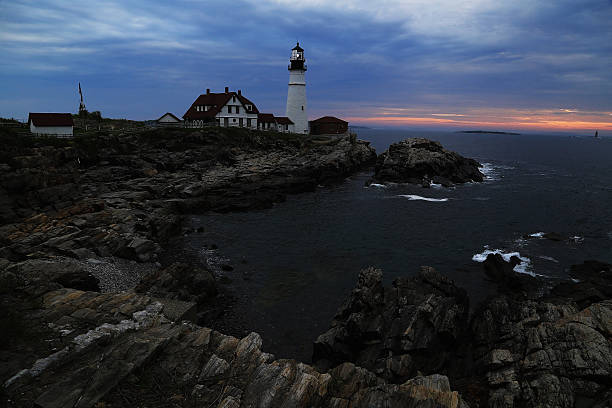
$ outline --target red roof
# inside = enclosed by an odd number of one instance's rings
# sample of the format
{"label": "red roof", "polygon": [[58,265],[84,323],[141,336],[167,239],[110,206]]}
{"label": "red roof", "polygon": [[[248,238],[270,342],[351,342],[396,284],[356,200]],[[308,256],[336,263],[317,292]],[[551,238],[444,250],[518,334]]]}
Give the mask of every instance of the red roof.
{"label": "red roof", "polygon": [[[229,92],[227,93],[213,93],[203,94],[198,97],[183,116],[184,119],[194,120],[199,119],[213,118],[220,112],[221,108],[227,104],[233,96],[237,98],[243,106],[246,112],[255,114],[259,113],[255,104],[245,97],[234,92]],[[195,106],[210,106],[209,111],[197,111]],[[247,104],[252,106],[251,110],[246,109]]]}
{"label": "red roof", "polygon": [[317,124],[321,123],[340,123],[347,124],[349,123],[338,118],[330,116],[325,116],[309,122]]}
{"label": "red roof", "polygon": [[258,122],[263,123],[274,123],[276,122],[275,118],[273,114],[265,113],[259,113],[258,116]]}
{"label": "red roof", "polygon": [[36,126],[56,127],[63,126],[73,126],[73,119],[71,113],[35,113],[29,112],[28,123],[32,122]]}
{"label": "red roof", "polygon": [[279,124],[295,124],[287,117],[276,117],[276,122]]}

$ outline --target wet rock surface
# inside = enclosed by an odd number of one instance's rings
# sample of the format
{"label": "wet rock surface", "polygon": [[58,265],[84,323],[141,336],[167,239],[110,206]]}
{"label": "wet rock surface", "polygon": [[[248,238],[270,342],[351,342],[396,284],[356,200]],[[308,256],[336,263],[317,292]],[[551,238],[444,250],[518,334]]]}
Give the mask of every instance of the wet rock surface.
{"label": "wet rock surface", "polygon": [[428,186],[432,183],[440,184],[444,186],[450,186],[454,184],[474,181],[479,182],[483,181],[484,176],[479,170],[480,164],[476,161],[462,156],[454,152],[444,149],[440,143],[423,138],[409,138],[403,141],[390,145],[389,149],[378,156],[373,180],[380,183],[390,182],[397,183],[412,183]]}

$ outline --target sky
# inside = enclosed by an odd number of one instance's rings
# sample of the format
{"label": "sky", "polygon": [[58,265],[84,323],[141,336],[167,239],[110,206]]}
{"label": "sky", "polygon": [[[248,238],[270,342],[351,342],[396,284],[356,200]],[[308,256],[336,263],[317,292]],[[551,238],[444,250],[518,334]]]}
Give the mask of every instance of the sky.
{"label": "sky", "polygon": [[339,116],[354,125],[377,127],[471,130],[477,129],[543,132],[612,133],[612,0],[335,0],[288,0],[178,1],[138,0],[128,1],[0,0],[0,116],[26,120],[28,112],[77,112],[79,104],[78,83],[82,84],[87,108],[108,117],[141,120],[158,118],[167,111],[181,117],[197,96],[209,88],[214,92],[240,89],[263,112],[285,115],[290,50],[298,40],[306,52],[308,113],[311,119],[326,115]]}

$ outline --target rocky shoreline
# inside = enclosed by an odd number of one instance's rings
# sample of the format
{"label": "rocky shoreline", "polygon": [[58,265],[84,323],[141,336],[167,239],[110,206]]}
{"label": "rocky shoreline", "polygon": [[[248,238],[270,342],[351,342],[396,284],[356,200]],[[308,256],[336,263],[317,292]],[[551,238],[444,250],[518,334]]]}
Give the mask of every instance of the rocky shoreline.
{"label": "rocky shoreline", "polygon": [[[11,407],[118,407],[129,406],[230,407],[249,406],[274,407],[455,407],[608,406],[612,401],[612,314],[611,265],[591,261],[573,268],[572,277],[579,282],[563,282],[542,297],[538,280],[515,273],[499,256],[490,255],[484,265],[488,275],[500,284],[500,295],[481,304],[472,315],[465,290],[427,266],[415,278],[395,280],[391,289],[382,286],[382,272],[374,269],[362,270],[357,286],[333,320],[331,329],[316,340],[313,365],[275,358],[261,349],[264,342],[255,332],[240,339],[197,325],[209,319],[219,288],[216,275],[204,265],[168,261],[158,256],[171,238],[185,232],[183,214],[201,211],[241,211],[273,205],[289,194],[314,190],[318,185],[339,180],[376,161],[375,151],[353,137],[316,138],[234,129],[169,129],[122,134],[107,132],[72,141],[22,140],[3,134],[6,150],[0,154],[0,371],[0,401]],[[431,169],[444,168],[436,158],[425,173],[412,177],[420,183],[478,181],[477,163],[435,147],[435,153],[457,158],[456,177],[444,170],[435,178]],[[377,159],[377,173],[382,160],[395,169],[402,160]]]}
{"label": "rocky shoreline", "polygon": [[361,272],[357,286],[338,312],[327,332],[319,336],[315,343],[313,361],[316,367],[323,370],[349,360],[392,383],[401,383],[414,376],[442,373],[448,376],[452,385],[472,406],[491,407],[606,407],[612,405],[612,265],[591,261],[572,267],[572,281],[560,283],[544,296],[532,296],[542,286],[538,279],[512,271],[513,263],[504,261],[499,254],[491,254],[484,263],[488,273],[498,281],[501,294],[488,299],[476,307],[473,314],[469,314],[469,301],[465,291],[432,268],[424,267],[416,277],[395,279],[389,288],[382,285],[382,271],[371,268]]}

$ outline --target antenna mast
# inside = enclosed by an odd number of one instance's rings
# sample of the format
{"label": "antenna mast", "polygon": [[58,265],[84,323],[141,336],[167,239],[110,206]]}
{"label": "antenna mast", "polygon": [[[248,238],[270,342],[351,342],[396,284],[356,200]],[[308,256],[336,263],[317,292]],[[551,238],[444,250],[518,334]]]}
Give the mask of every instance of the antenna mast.
{"label": "antenna mast", "polygon": [[81,112],[86,112],[86,108],[83,100],[83,96],[80,83],[79,81],[78,88],[80,96],[79,114],[83,113]]}

